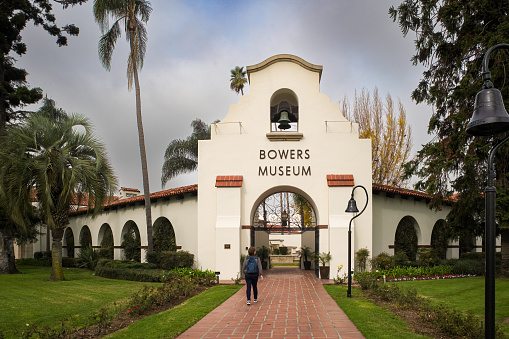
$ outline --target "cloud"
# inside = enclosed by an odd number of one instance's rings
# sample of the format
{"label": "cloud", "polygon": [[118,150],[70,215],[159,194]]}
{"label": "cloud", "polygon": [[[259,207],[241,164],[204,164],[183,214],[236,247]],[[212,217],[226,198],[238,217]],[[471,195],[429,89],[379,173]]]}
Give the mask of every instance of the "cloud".
{"label": "cloud", "polygon": [[[429,121],[430,109],[423,105],[415,106],[410,99],[411,90],[417,86],[422,70],[409,62],[414,49],[412,39],[403,38],[397,24],[392,22],[387,13],[391,4],[398,5],[396,1],[307,1],[303,0],[269,1],[215,1],[153,0],[153,11],[147,27],[149,38],[145,64],[140,76],[143,120],[152,192],[161,189],[160,180],[164,150],[171,139],[187,137],[192,131],[190,124],[193,119],[199,118],[209,123],[226,116],[229,106],[238,102],[239,97],[229,89],[229,77],[231,68],[256,64],[275,54],[284,53],[294,54],[309,62],[324,66],[320,92],[328,95],[334,103],[342,100],[345,95],[352,98],[355,90],[379,88],[382,95],[388,92],[402,100],[413,128],[414,144],[418,146],[429,139],[424,128]],[[128,47],[124,35],[119,40],[113,55],[111,71],[107,72],[98,60],[97,47],[100,31],[92,16],[92,0],[83,5],[64,10],[54,7],[59,25],[72,22],[80,27],[80,36],[69,38],[69,46],[60,48],[55,43],[55,39],[40,28],[28,26],[23,33],[23,40],[27,43],[28,53],[19,59],[18,65],[29,72],[29,85],[40,87],[66,111],[84,113],[95,123],[97,133],[105,143],[122,186],[142,188],[136,120],[134,91],[128,92],[126,74]],[[178,177],[166,185],[172,187],[196,183],[198,178],[195,173]]]}

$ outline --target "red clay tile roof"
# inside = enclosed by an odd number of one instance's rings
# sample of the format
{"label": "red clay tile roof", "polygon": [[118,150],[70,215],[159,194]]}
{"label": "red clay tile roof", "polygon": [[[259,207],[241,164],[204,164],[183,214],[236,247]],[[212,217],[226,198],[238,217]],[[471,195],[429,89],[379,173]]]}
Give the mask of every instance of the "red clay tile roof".
{"label": "red clay tile roof", "polygon": [[415,197],[425,199],[430,199],[433,197],[432,196],[426,193],[397,187],[378,184],[373,183],[372,186],[372,190],[382,192],[395,194],[399,194],[403,196],[410,197]]}
{"label": "red clay tile roof", "polygon": [[[151,201],[158,199],[164,198],[168,198],[174,196],[179,196],[188,193],[197,193],[198,184],[176,188],[166,190],[153,193],[150,194]],[[116,207],[119,207],[138,202],[144,202],[144,195],[140,195],[135,197],[123,199],[118,199],[118,197],[114,197],[113,200],[103,205],[105,210]],[[81,214],[86,212],[86,208],[82,208],[70,214]]]}

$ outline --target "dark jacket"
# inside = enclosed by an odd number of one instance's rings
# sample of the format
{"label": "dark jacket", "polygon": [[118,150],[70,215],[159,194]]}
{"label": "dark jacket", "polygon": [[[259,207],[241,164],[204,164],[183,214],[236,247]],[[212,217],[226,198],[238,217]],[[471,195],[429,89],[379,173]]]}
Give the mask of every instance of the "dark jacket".
{"label": "dark jacket", "polygon": [[[257,259],[256,260],[258,267],[258,276],[262,276],[262,274],[263,272],[260,258],[256,256],[253,256]],[[245,273],[243,274],[247,274],[246,272],[247,266],[250,256],[247,256],[243,263],[242,270]],[[251,275],[253,274],[248,274]]]}

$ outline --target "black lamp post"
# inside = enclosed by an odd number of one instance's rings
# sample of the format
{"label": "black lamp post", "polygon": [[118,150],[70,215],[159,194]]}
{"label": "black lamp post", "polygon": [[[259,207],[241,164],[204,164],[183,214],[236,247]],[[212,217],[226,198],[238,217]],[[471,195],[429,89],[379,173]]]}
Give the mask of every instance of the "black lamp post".
{"label": "black lamp post", "polygon": [[369,197],[368,193],[365,187],[361,185],[358,185],[353,187],[350,200],[349,200],[347,208],[345,212],[351,213],[355,213],[359,212],[357,208],[355,199],[354,198],[354,192],[356,188],[360,187],[365,191],[366,195],[366,202],[364,207],[361,212],[357,214],[352,217],[349,223],[348,234],[348,284],[347,297],[351,299],[351,282],[352,278],[351,276],[352,272],[351,267],[351,225],[353,220],[361,215],[364,211],[368,205]]}
{"label": "black lamp post", "polygon": [[[509,140],[509,135],[495,144],[489,152],[488,159],[487,187],[485,189],[485,208],[486,212],[485,231],[486,256],[485,281],[485,338],[495,338],[495,260],[496,238],[496,224],[495,220],[496,204],[496,189],[494,186],[494,157],[496,152],[500,146]],[[482,74],[484,82],[483,88],[476,96],[473,116],[467,126],[467,132],[476,136],[492,136],[509,130],[509,115],[505,108],[500,91],[496,89],[491,81],[491,75],[488,69],[489,58],[492,52],[499,48],[509,48],[509,44],[499,44],[490,48],[485,54],[482,65]]]}

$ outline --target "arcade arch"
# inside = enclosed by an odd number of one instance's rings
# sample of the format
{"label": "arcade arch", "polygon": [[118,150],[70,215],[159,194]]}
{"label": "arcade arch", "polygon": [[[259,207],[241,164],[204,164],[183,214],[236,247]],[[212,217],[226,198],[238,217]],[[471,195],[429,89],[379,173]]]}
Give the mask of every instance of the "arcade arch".
{"label": "arcade arch", "polygon": [[110,259],[114,259],[114,239],[112,229],[108,223],[104,223],[101,227],[98,234],[98,243],[100,246],[100,257]]}
{"label": "arcade arch", "polygon": [[84,248],[90,246],[92,246],[92,237],[90,229],[87,225],[84,225],[81,229],[79,238],[80,248]]}
{"label": "arcade arch", "polygon": [[62,238],[63,244],[63,249],[65,249],[65,251],[63,254],[63,256],[71,258],[75,257],[75,251],[74,233],[71,227],[67,227],[64,233],[63,240]]}
{"label": "arcade arch", "polygon": [[407,259],[411,261],[415,261],[417,256],[419,239],[421,239],[421,234],[419,226],[416,220],[411,216],[405,216],[399,221],[395,234],[394,247],[394,251],[395,255],[402,253],[406,255]]}
{"label": "arcade arch", "polygon": [[446,259],[447,251],[449,242],[449,238],[446,226],[445,220],[441,219],[436,221],[431,234],[431,239],[430,244],[435,256],[440,259]]}
{"label": "arcade arch", "polygon": [[158,252],[163,251],[176,251],[176,241],[175,232],[173,227],[170,221],[165,217],[160,217],[156,219],[153,225],[154,235],[153,234],[154,247],[154,251]]}
{"label": "arcade arch", "polygon": [[141,239],[139,229],[137,225],[133,220],[128,220],[124,225],[122,232],[122,241],[121,245],[122,249],[122,257],[127,260],[132,260],[136,261],[141,262]]}

